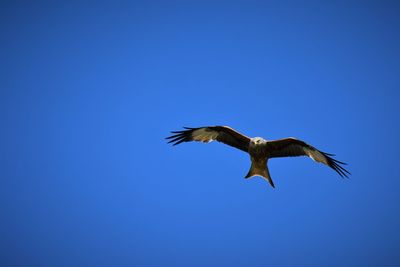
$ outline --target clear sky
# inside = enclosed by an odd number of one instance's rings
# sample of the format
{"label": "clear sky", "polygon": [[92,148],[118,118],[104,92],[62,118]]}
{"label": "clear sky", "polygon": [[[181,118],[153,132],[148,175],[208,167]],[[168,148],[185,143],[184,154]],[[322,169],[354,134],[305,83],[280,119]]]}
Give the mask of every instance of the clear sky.
{"label": "clear sky", "polygon": [[[320,1],[307,3],[279,1],[115,1],[91,3],[64,1],[36,2],[0,1],[0,124],[0,266],[376,266],[400,266],[400,227],[399,123],[400,107],[400,5],[394,1]],[[276,189],[260,178],[243,179],[251,165],[247,154],[224,145],[187,143],[172,148],[164,139],[172,130],[207,125],[228,125],[247,135],[275,139],[292,136],[301,139],[347,163],[352,178],[343,180],[332,170],[307,158],[272,159],[269,164]]]}

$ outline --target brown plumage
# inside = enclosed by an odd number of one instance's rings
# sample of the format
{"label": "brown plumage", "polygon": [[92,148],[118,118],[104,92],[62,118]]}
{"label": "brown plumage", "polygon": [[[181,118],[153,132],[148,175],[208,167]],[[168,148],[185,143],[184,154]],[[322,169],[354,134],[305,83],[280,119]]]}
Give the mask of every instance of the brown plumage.
{"label": "brown plumage", "polygon": [[165,139],[170,139],[168,143],[175,145],[185,142],[196,141],[208,143],[215,140],[237,148],[249,154],[252,163],[249,171],[245,178],[249,178],[255,176],[260,176],[267,180],[273,188],[275,187],[269,172],[267,164],[270,158],[283,157],[307,156],[318,162],[322,163],[332,168],[342,177],[347,177],[350,173],[342,166],[347,164],[332,158],[334,155],[323,152],[308,144],[303,141],[294,138],[290,138],[268,141],[260,137],[250,138],[226,126],[208,126],[206,127],[192,128],[186,127],[181,131],[172,131],[173,135]]}

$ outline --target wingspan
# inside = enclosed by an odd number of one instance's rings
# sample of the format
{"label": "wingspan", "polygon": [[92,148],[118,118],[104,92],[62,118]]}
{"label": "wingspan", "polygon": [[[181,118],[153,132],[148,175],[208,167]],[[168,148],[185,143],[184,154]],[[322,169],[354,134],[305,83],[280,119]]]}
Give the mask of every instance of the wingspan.
{"label": "wingspan", "polygon": [[267,146],[269,153],[269,158],[280,157],[308,156],[314,160],[314,161],[322,163],[330,167],[336,171],[341,177],[347,177],[351,174],[341,165],[348,165],[345,163],[332,158],[334,155],[327,153],[323,152],[308,144],[300,140],[293,138],[286,138],[273,141],[268,141]]}
{"label": "wingspan", "polygon": [[183,127],[187,130],[177,131],[172,131],[173,135],[166,138],[167,139],[172,139],[167,143],[172,143],[175,145],[185,142],[196,141],[203,142],[207,143],[215,140],[234,147],[239,149],[245,152],[248,152],[249,142],[250,144],[250,138],[242,134],[227,126],[209,126],[196,128]]}

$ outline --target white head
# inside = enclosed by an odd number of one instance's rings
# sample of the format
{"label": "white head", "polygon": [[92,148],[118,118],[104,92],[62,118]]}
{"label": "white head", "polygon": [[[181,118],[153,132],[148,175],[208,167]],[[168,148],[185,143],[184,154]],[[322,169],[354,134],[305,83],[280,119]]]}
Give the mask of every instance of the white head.
{"label": "white head", "polygon": [[253,137],[255,138],[251,138],[251,144],[254,145],[258,145],[266,143],[266,140],[260,137]]}

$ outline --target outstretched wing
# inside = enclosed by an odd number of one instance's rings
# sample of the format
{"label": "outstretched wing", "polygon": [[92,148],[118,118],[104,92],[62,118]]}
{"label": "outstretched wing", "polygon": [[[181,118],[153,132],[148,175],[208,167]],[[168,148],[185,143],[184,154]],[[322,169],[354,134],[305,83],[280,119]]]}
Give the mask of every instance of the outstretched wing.
{"label": "outstretched wing", "polygon": [[198,141],[207,143],[215,140],[234,147],[246,152],[248,152],[249,142],[250,144],[250,138],[236,131],[229,127],[225,126],[207,126],[209,127],[192,128],[184,127],[186,130],[170,132],[175,134],[166,138],[167,139],[172,139],[167,143],[173,143],[174,146],[183,142]]}
{"label": "outstretched wing", "polygon": [[308,156],[314,160],[314,161],[322,163],[330,167],[336,171],[341,177],[347,177],[351,174],[342,166],[347,164],[332,158],[334,155],[320,151],[312,146],[300,140],[293,138],[286,138],[273,141],[268,141],[267,146],[269,153],[269,158],[280,157]]}

